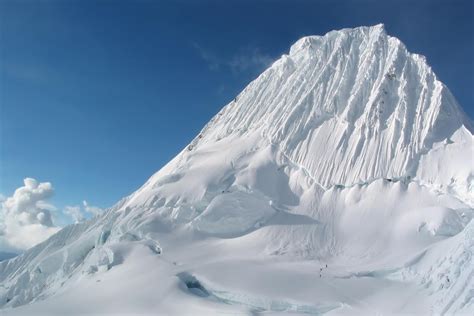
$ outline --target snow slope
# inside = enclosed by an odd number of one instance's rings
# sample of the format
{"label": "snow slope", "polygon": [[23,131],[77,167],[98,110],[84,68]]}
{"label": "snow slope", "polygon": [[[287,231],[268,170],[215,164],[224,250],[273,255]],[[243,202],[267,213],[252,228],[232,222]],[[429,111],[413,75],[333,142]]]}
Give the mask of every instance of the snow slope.
{"label": "snow slope", "polygon": [[473,140],[471,124],[448,90],[437,78],[422,56],[409,53],[399,40],[387,35],[382,25],[329,32],[325,36],[304,37],[218,113],[186,148],[135,192],[92,221],[67,227],[18,257],[0,263],[0,305],[6,315],[47,314],[139,313],[171,315],[276,314],[297,314],[474,313],[474,286],[472,269],[474,186]]}

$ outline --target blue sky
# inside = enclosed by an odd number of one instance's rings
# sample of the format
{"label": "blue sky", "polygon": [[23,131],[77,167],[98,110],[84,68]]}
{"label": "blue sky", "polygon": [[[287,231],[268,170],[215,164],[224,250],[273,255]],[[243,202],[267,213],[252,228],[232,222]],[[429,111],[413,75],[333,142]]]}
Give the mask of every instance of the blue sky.
{"label": "blue sky", "polygon": [[51,182],[56,189],[52,202],[60,208],[87,200],[91,204],[106,207],[138,188],[150,176],[180,151],[215,113],[238,93],[272,61],[288,51],[291,44],[304,35],[323,34],[333,29],[384,23],[389,34],[399,37],[411,51],[423,54],[442,81],[446,83],[470,117],[474,117],[473,97],[473,1],[467,1],[272,1],[175,1],[17,1],[5,0],[0,3],[1,58],[0,63],[0,125],[0,193],[8,197],[28,177]]}

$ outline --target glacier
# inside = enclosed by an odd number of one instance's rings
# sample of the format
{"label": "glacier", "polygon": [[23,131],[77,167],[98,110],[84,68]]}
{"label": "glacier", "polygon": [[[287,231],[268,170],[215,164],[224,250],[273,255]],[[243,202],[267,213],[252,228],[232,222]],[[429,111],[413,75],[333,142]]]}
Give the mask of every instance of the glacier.
{"label": "glacier", "polygon": [[0,309],[4,315],[125,314],[180,315],[381,314],[474,314],[473,216],[474,212],[474,148],[471,122],[448,89],[436,76],[423,56],[410,53],[401,41],[389,35],[381,25],[333,31],[323,36],[309,36],[301,39],[217,113],[188,146],[137,190],[94,219],[66,227],[45,241],[17,257],[0,263]]}

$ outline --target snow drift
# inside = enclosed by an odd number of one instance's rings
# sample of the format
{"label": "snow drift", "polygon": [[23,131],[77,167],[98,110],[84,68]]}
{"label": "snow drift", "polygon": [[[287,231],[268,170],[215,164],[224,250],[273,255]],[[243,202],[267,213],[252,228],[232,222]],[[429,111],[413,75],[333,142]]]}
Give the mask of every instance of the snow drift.
{"label": "snow drift", "polygon": [[474,313],[472,269],[472,224],[474,183],[473,140],[470,123],[447,88],[437,78],[423,56],[409,53],[399,40],[386,34],[383,25],[328,32],[325,36],[305,37],[296,42],[289,51],[250,84],[215,116],[186,148],[135,192],[92,221],[67,227],[19,257],[0,263],[0,304],[8,314],[46,313],[50,314],[103,312],[181,314],[270,313],[466,313]]}

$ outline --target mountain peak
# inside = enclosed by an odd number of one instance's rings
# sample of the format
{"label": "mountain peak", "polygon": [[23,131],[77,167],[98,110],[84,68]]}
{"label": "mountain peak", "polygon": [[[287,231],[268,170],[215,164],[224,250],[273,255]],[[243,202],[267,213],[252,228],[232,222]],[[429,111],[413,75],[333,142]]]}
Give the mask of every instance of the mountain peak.
{"label": "mountain peak", "polygon": [[371,27],[362,27],[330,32],[323,36],[310,36],[300,39],[291,47],[289,55],[285,55],[245,88],[243,92],[212,119],[192,145],[194,149],[200,144],[215,142],[228,137],[259,134],[267,141],[278,146],[280,151],[294,163],[306,169],[313,178],[324,187],[339,184],[349,185],[366,182],[380,177],[415,177],[420,157],[430,150],[436,142],[444,141],[463,125],[464,117],[456,101],[449,91],[436,77],[431,69],[419,55],[409,53],[399,40],[386,34],[382,23]]}
{"label": "mountain peak", "polygon": [[342,37],[350,38],[357,37],[361,38],[380,37],[380,36],[387,37],[384,24],[379,24],[372,26],[364,26],[353,28],[346,28],[339,30],[334,30],[329,32],[322,36],[315,35],[307,36],[302,37],[291,46],[289,54],[290,56],[294,56],[300,52],[306,49],[310,50],[321,43],[323,41],[327,40],[336,39]]}
{"label": "mountain peak", "polygon": [[[442,174],[426,164],[431,154],[444,144],[448,144],[448,149],[455,151],[457,147],[472,146],[472,135],[464,125],[467,120],[451,93],[437,78],[430,67],[418,55],[409,53],[399,40],[386,34],[382,25],[329,32],[323,36],[311,36],[302,38],[293,45],[288,55],[284,55],[252,82],[231,102],[224,107],[180,154],[123,203],[133,206],[146,204],[155,199],[156,191],[168,177],[174,178],[177,171],[187,169],[191,161],[217,147],[225,154],[226,164],[221,171],[224,175],[238,173],[237,162],[256,152],[269,150],[274,158],[282,164],[298,167],[314,183],[325,190],[335,186],[349,187],[369,183],[378,179],[414,179],[418,182],[450,190],[466,203],[474,203],[470,197],[471,175],[459,166],[446,167],[448,171]],[[179,199],[189,202],[205,199],[207,189],[203,187],[199,194],[194,188],[179,193]],[[450,186],[451,178],[455,179],[456,186]],[[236,150],[227,151],[228,145]]]}

